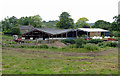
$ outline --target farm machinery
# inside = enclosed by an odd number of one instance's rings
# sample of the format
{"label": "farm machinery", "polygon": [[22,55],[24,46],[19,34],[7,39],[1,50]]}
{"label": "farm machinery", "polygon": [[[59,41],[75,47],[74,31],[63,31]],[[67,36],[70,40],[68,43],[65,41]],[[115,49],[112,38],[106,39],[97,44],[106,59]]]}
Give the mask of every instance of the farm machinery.
{"label": "farm machinery", "polygon": [[13,35],[13,40],[16,42],[23,43],[24,42],[24,38],[23,40],[20,36],[16,35]]}

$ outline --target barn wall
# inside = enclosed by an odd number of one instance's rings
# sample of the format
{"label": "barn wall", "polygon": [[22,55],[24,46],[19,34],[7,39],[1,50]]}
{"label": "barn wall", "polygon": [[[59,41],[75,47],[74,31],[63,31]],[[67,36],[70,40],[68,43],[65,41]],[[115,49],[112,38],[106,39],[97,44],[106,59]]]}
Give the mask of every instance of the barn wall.
{"label": "barn wall", "polygon": [[101,36],[101,32],[90,32],[90,37],[97,36]]}

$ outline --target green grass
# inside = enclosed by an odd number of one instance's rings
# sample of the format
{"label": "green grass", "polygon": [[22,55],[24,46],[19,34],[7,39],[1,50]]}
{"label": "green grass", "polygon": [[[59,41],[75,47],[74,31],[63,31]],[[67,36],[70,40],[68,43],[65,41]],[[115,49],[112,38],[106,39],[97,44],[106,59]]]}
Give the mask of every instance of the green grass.
{"label": "green grass", "polygon": [[[117,74],[118,72],[117,67],[117,52],[116,50],[111,52],[101,53],[100,54],[100,55],[94,57],[94,55],[90,56],[78,53],[70,52],[72,53],[66,52],[62,52],[55,50],[57,51],[53,51],[45,49],[29,49],[23,48],[25,49],[12,48],[8,48],[10,49],[5,48],[4,50],[3,48],[3,74]],[[78,54],[80,55],[77,55]]]}
{"label": "green grass", "polygon": [[[3,69],[2,73],[5,74],[117,74],[118,72],[118,53],[116,48],[110,47],[100,48],[100,49],[96,51],[91,52],[91,51],[84,48],[68,48],[70,47],[57,48],[53,47],[55,48],[49,47],[48,49],[42,48],[16,48],[4,47],[2,50],[2,63]],[[13,42],[11,42],[12,38],[11,36],[7,36],[3,35],[2,38],[4,39],[1,41],[7,45],[13,44]],[[103,51],[105,50],[114,50],[112,51]],[[93,52],[94,52],[96,53],[94,54]],[[14,44],[16,44],[15,42]]]}

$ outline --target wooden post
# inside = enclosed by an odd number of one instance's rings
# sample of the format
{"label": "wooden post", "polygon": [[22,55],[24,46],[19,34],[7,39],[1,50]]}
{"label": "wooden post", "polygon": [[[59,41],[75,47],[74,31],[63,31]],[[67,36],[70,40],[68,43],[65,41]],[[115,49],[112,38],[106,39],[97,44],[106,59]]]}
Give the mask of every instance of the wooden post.
{"label": "wooden post", "polygon": [[104,31],[104,35],[105,37],[105,33]]}
{"label": "wooden post", "polygon": [[52,36],[52,43],[53,41],[53,34]]}
{"label": "wooden post", "polygon": [[77,29],[76,31],[76,39],[77,37]]}
{"label": "wooden post", "polygon": [[87,33],[87,42],[88,40],[88,31]]}
{"label": "wooden post", "polygon": [[72,30],[72,37],[74,37],[74,32]]}
{"label": "wooden post", "polygon": [[66,39],[67,37],[67,32],[66,34]]}
{"label": "wooden post", "polygon": [[63,34],[61,34],[61,38],[63,38]]}

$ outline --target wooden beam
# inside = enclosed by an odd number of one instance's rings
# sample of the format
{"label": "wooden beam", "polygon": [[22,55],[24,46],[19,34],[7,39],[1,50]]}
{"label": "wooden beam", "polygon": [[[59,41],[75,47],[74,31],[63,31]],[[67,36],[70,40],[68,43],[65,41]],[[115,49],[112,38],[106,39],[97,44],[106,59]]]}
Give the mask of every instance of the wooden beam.
{"label": "wooden beam", "polygon": [[76,31],[76,39],[77,37],[77,29]]}
{"label": "wooden beam", "polygon": [[67,32],[66,34],[66,39],[67,37]]}
{"label": "wooden beam", "polygon": [[87,42],[88,40],[88,31],[87,33]]}

